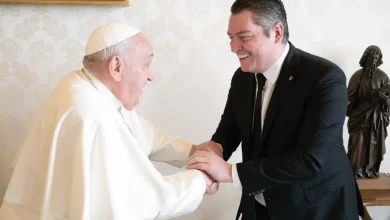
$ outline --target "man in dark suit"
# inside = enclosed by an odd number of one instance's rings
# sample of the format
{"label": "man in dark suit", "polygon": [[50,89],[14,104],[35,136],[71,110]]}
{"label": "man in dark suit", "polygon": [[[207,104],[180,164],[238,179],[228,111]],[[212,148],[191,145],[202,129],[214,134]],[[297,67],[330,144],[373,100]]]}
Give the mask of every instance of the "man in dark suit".
{"label": "man in dark suit", "polygon": [[[346,77],[342,70],[332,62],[298,49],[288,41],[289,35],[286,13],[283,4],[280,0],[236,0],[232,6],[228,30],[232,52],[236,53],[241,65],[235,73],[232,79],[225,109],[218,127],[210,141],[194,147],[186,166],[190,169],[199,169],[207,172],[218,182],[231,182],[238,188],[242,188],[242,197],[236,220],[241,215],[244,220],[266,219],[279,220],[358,220],[359,213],[363,216],[361,197],[343,145],[343,125],[345,120],[347,105]],[[230,164],[226,162],[241,143],[243,162],[235,164]]]}

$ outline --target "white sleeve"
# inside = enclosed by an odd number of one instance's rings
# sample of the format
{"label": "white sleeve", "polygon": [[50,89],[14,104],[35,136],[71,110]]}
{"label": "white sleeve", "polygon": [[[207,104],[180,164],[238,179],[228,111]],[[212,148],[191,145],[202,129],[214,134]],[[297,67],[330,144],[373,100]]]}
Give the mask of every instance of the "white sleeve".
{"label": "white sleeve", "polygon": [[147,120],[140,116],[139,117],[140,121],[143,128],[148,137],[153,137],[152,150],[151,154],[149,155],[149,159],[153,161],[165,162],[176,167],[182,168],[189,156],[190,151],[192,146],[192,144],[181,138],[174,135],[169,134],[155,126]]}
{"label": "white sleeve", "polygon": [[91,156],[91,177],[90,182],[91,219],[109,219],[118,220],[141,219],[163,219],[172,218],[192,212],[198,207],[204,195],[206,188],[206,183],[203,174],[197,170],[190,170],[167,176],[163,176],[159,173],[134,139],[123,134],[118,134],[115,129],[111,129],[107,126],[98,128]]}
{"label": "white sleeve", "polygon": [[237,170],[237,168],[236,164],[232,164],[232,175],[233,183],[233,187],[237,189],[242,189],[242,185],[239,178]]}

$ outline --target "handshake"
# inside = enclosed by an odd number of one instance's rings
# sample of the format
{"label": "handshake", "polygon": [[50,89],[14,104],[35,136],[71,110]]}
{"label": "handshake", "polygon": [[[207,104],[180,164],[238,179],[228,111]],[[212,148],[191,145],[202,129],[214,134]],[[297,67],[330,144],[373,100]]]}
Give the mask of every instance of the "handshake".
{"label": "handshake", "polygon": [[193,145],[189,155],[189,158],[186,163],[185,168],[188,169],[196,169],[202,171],[205,177],[207,186],[206,189],[206,194],[211,195],[217,192],[219,187],[219,183],[224,182],[232,182],[232,165],[226,162],[223,158],[223,149],[221,145],[217,143],[212,141],[208,141],[199,145]]}

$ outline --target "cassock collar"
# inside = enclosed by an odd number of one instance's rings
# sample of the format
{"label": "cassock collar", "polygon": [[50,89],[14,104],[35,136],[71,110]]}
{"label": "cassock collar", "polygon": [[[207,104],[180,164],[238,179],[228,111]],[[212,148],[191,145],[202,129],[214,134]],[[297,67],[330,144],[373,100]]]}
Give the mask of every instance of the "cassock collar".
{"label": "cassock collar", "polygon": [[92,74],[85,68],[82,68],[82,71],[87,77],[91,82],[94,87],[98,90],[108,103],[112,104],[115,108],[116,109],[119,111],[123,108],[123,105],[109,89],[97,78]]}

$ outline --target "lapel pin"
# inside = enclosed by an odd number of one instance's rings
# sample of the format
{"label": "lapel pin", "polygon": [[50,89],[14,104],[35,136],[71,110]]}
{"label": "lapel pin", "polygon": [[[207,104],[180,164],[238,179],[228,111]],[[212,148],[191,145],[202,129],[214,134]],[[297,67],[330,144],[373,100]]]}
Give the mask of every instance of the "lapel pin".
{"label": "lapel pin", "polygon": [[289,78],[290,82],[293,78],[293,76],[290,76]]}

